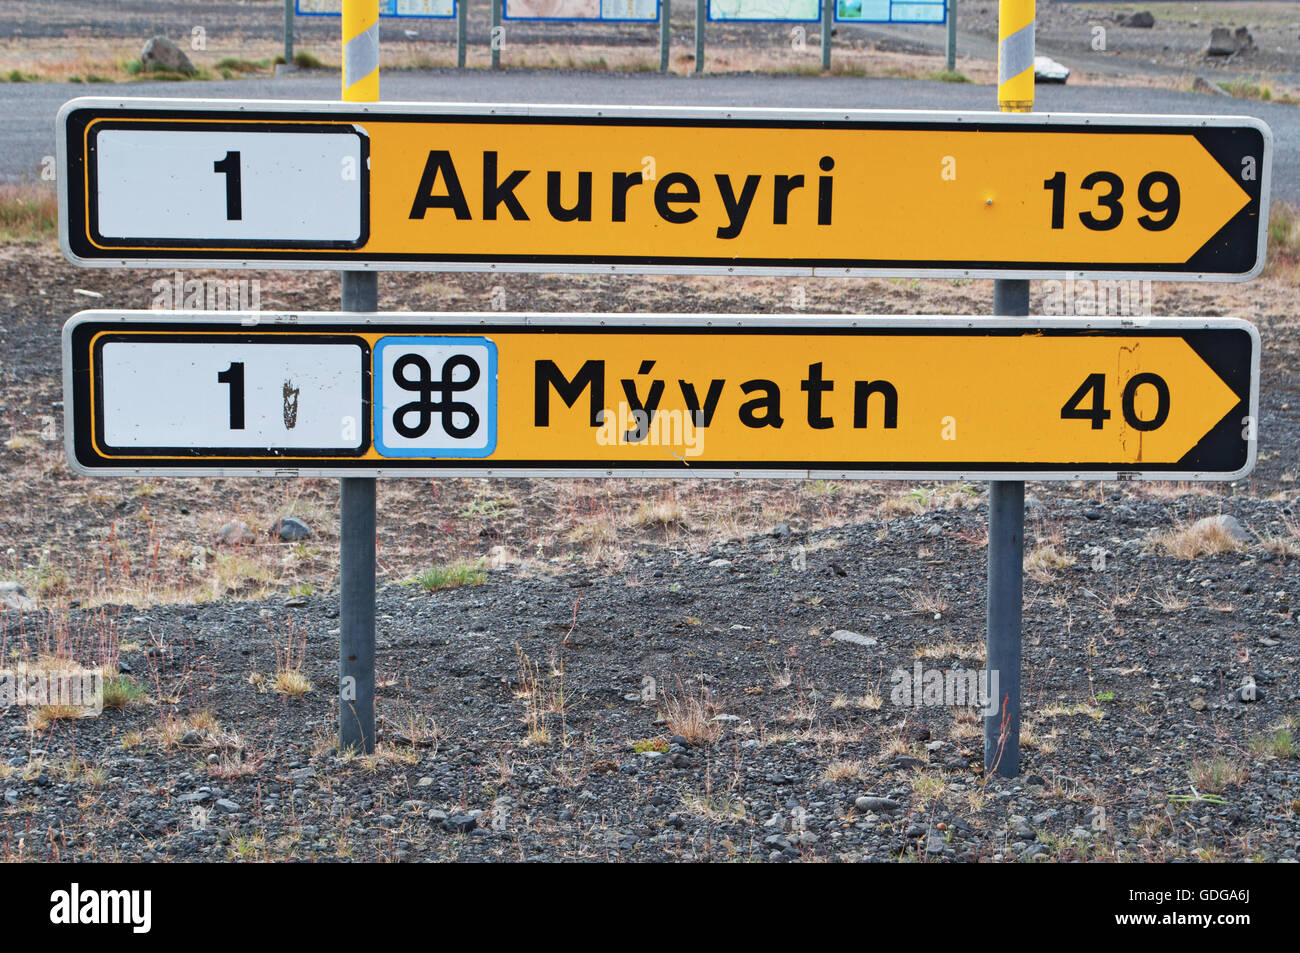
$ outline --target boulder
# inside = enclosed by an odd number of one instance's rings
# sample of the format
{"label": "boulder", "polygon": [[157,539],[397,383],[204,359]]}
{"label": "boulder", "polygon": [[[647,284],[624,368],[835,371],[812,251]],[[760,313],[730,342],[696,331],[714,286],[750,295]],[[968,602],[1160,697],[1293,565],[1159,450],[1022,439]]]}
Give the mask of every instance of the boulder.
{"label": "boulder", "polygon": [[1228,56],[1237,52],[1236,43],[1231,32],[1226,28],[1217,27],[1212,29],[1210,38],[1206,53],[1211,56]]}
{"label": "boulder", "polygon": [[1205,53],[1210,56],[1230,56],[1253,49],[1255,45],[1253,38],[1248,29],[1244,26],[1232,31],[1223,27],[1214,27]]}
{"label": "boulder", "polygon": [[0,581],[0,607],[20,610],[30,610],[36,608],[36,603],[27,594],[25,588],[19,583],[11,581]]}
{"label": "boulder", "polygon": [[270,529],[270,534],[285,542],[301,541],[312,537],[312,531],[302,520],[288,515],[277,520]]}
{"label": "boulder", "polygon": [[245,522],[234,520],[222,526],[218,531],[218,540],[222,545],[234,546],[252,543],[256,538]]}
{"label": "boulder", "polygon": [[1228,514],[1221,514],[1203,518],[1197,521],[1192,527],[1194,532],[1221,532],[1236,543],[1247,543],[1251,541],[1251,536],[1236,517]]}
{"label": "boulder", "polygon": [[1155,23],[1155,19],[1153,15],[1150,11],[1139,11],[1128,15],[1119,14],[1116,19],[1120,25],[1132,28],[1149,29],[1153,27]]}
{"label": "boulder", "polygon": [[147,71],[159,70],[192,75],[198,72],[187,56],[175,43],[163,36],[154,36],[145,43],[140,58],[142,68]]}

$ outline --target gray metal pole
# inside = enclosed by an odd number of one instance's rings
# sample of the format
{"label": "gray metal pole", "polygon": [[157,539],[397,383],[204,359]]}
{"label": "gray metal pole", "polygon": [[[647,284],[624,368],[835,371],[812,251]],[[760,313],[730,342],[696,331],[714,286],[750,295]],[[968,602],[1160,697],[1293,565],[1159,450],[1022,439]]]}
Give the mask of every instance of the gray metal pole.
{"label": "gray metal pole", "polygon": [[836,0],[823,0],[821,24],[821,66],[823,70],[829,70],[831,65],[831,40],[834,4]]}
{"label": "gray metal pole", "polygon": [[[1019,481],[993,481],[989,487],[988,578],[987,588],[986,668],[990,675],[988,685],[991,692],[996,687],[998,702],[995,714],[986,717],[984,727],[984,763],[986,776],[992,773],[1008,778],[1017,777],[1020,763],[1021,669],[1024,530],[1024,483]],[[997,280],[994,284],[994,311],[995,315],[1024,316],[1029,315],[1029,282],[1025,280]],[[992,672],[997,674],[996,685],[992,680]]]}
{"label": "gray metal pole", "polygon": [[292,64],[294,53],[294,28],[295,6],[296,0],[285,0],[284,5],[285,12],[284,19],[284,58],[286,64]]}
{"label": "gray metal pole", "polygon": [[[375,644],[376,480],[372,478],[342,478],[341,486],[340,554],[341,558],[340,603],[340,683],[339,741],[340,751],[350,748],[365,754],[373,753],[375,745],[374,695],[375,685]],[[373,272],[342,272],[342,308],[346,311],[373,312],[377,310],[377,274]]]}
{"label": "gray metal pole", "polygon": [[695,55],[693,73],[702,75],[704,66],[705,30],[707,19],[707,0],[696,0],[695,23]]}
{"label": "gray metal pole", "polygon": [[670,64],[671,30],[670,26],[671,14],[671,0],[661,0],[660,9],[660,63],[659,68],[661,72],[668,72]]}
{"label": "gray metal pole", "polygon": [[462,69],[466,67],[467,53],[467,22],[468,0],[456,0],[457,10],[457,67]]}
{"label": "gray metal pole", "polygon": [[955,71],[957,36],[957,0],[947,0],[947,29],[946,52],[946,68],[950,73]]}
{"label": "gray metal pole", "polygon": [[491,68],[495,70],[500,67],[500,50],[504,37],[501,31],[502,25],[502,0],[492,0],[491,7],[491,29],[490,40]]}

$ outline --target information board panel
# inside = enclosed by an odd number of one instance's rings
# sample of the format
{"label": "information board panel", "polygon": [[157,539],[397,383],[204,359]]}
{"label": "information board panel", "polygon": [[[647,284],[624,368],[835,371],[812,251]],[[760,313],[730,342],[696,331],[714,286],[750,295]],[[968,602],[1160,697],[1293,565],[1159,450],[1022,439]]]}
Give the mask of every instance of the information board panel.
{"label": "information board panel", "polygon": [[[456,16],[456,0],[379,0],[379,16],[384,17],[411,18],[451,18]],[[296,13],[301,16],[341,16],[342,0],[295,0]]]}
{"label": "information board panel", "polygon": [[767,22],[817,22],[821,20],[821,0],[708,0],[707,17],[709,21],[723,22],[732,21]]}
{"label": "information board panel", "polygon": [[852,23],[920,23],[941,24],[946,22],[947,0],[835,0],[834,15],[835,22]]}
{"label": "information board panel", "polygon": [[659,0],[503,0],[503,18],[507,20],[526,21],[550,20],[559,21],[648,22],[656,22],[659,17]]}

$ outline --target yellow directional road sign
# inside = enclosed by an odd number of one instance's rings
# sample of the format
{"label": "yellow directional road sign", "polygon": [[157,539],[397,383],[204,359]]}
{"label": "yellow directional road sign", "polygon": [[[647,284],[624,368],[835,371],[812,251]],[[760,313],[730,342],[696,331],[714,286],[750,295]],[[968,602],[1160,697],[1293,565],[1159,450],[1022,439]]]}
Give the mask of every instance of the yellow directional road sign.
{"label": "yellow directional road sign", "polygon": [[1046,276],[1128,273],[1161,278],[1246,279],[1263,268],[1272,136],[1264,122],[1248,118],[801,110],[77,99],[59,114],[64,251],[84,265],[179,264],[499,270]]}
{"label": "yellow directional road sign", "polygon": [[1259,339],[1253,326],[1235,319],[1066,319],[916,318],[556,315],[259,315],[196,313],[180,318],[151,312],[85,312],[65,327],[65,384],[70,458],[82,472],[444,475],[601,475],[1075,478],[1235,478],[1254,467]]}

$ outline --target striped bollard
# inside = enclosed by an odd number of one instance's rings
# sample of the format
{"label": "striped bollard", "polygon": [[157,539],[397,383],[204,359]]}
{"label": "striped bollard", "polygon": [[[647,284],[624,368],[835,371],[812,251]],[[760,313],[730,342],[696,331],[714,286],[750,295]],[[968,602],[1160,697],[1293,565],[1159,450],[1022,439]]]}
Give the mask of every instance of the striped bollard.
{"label": "striped bollard", "polygon": [[999,110],[1006,112],[1030,112],[1034,103],[1035,0],[1001,0],[999,14],[998,99]]}
{"label": "striped bollard", "polygon": [[343,61],[342,66],[342,100],[347,101],[379,101],[379,0],[344,0],[342,12]]}

